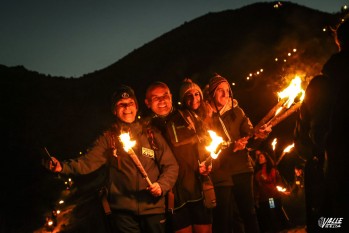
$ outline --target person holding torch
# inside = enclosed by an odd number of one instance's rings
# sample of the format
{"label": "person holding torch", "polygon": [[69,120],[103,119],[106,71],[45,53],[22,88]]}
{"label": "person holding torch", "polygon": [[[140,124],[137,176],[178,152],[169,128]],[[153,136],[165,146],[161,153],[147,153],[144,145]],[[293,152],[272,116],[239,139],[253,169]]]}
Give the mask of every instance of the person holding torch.
{"label": "person holding torch", "polygon": [[[201,179],[203,174],[207,175],[210,167],[200,166],[198,161],[202,159],[205,155],[200,152],[200,141],[204,139],[201,137],[202,129],[199,120],[195,117],[194,113],[186,109],[175,108],[172,103],[172,95],[168,86],[162,82],[154,82],[147,87],[145,103],[151,111],[150,118],[150,123],[160,129],[170,145],[179,166],[178,178],[173,188],[173,198],[167,198],[174,201],[168,203],[169,214],[168,219],[172,223],[170,227],[170,232],[187,233],[211,233],[212,223],[211,209],[213,206],[208,207],[204,205],[204,200]],[[197,84],[190,82],[182,83],[180,90],[180,96],[181,102],[184,98],[185,94],[189,94],[189,90],[194,90],[194,94],[198,94],[197,98],[202,98],[202,93],[200,88]],[[206,155],[209,152],[205,151]]]}
{"label": "person holding torch", "polygon": [[213,161],[211,176],[215,189],[217,201],[217,206],[213,211],[213,232],[218,233],[224,233],[237,232],[256,233],[260,232],[254,204],[253,185],[253,169],[252,160],[246,147],[249,139],[261,138],[262,139],[266,138],[271,131],[271,128],[267,128],[261,127],[259,131],[255,131],[249,119],[244,112],[238,105],[237,101],[233,98],[233,94],[228,80],[216,73],[210,80],[205,92],[212,111],[212,120],[213,130],[226,141],[228,146],[222,150],[218,158]]}
{"label": "person holding torch", "polygon": [[[92,148],[87,154],[78,158],[61,162],[52,156],[53,161],[49,161],[47,165],[51,171],[67,175],[73,174],[78,175],[88,174],[105,165],[108,169],[109,178],[107,183],[108,199],[111,211],[111,225],[116,232],[126,233],[133,232],[147,232],[164,233],[166,220],[165,215],[165,195],[173,187],[178,175],[178,165],[169,146],[158,131],[153,130],[152,139],[150,139],[147,133],[148,126],[146,127],[136,120],[136,116],[138,108],[137,100],[133,89],[122,84],[115,92],[112,97],[112,112],[116,118],[114,124],[97,139]],[[119,137],[127,132],[134,144],[132,148],[126,148],[124,139]],[[156,146],[152,145],[156,141]]]}

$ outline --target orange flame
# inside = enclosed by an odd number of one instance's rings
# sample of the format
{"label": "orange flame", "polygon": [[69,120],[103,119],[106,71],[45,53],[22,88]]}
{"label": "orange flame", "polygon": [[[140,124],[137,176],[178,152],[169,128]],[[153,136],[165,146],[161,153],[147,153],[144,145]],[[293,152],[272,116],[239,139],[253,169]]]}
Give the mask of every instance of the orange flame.
{"label": "orange flame", "polygon": [[286,188],[280,186],[276,186],[277,190],[280,192],[285,192],[286,190]]}
{"label": "orange flame", "polygon": [[127,152],[136,144],[136,141],[132,141],[131,142],[129,133],[122,133],[119,137],[123,145],[124,150]]}
{"label": "orange flame", "polygon": [[293,147],[294,147],[294,143],[286,147],[283,151],[285,153],[286,153],[290,152]]}
{"label": "orange flame", "polygon": [[301,84],[301,79],[300,77],[296,75],[296,76],[291,82],[289,86],[282,91],[280,92],[278,92],[278,96],[282,99],[287,98],[286,102],[282,106],[288,108],[294,103],[294,99],[301,94],[301,102],[304,98],[305,91],[302,89]]}
{"label": "orange flame", "polygon": [[274,152],[276,147],[277,142],[277,138],[274,138],[274,139],[271,144],[273,149]]}
{"label": "orange flame", "polygon": [[222,137],[218,136],[217,135],[214,131],[210,130],[208,130],[208,132],[212,140],[210,145],[205,147],[207,151],[211,152],[210,153],[210,156],[214,159],[216,159],[221,151],[220,149],[216,154],[216,151],[219,146],[222,142],[224,142]]}

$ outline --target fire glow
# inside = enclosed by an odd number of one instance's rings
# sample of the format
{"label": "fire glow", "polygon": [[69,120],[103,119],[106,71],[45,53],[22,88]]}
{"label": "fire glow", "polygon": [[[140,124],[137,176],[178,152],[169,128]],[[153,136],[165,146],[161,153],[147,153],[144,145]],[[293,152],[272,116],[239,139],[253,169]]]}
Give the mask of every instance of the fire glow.
{"label": "fire glow", "polygon": [[152,184],[143,166],[132,148],[136,143],[136,141],[131,141],[131,139],[129,133],[122,133],[119,137],[123,145],[123,148],[128,154],[131,158],[134,163],[144,179],[145,179],[149,186],[153,185]]}
{"label": "fire glow", "polygon": [[280,186],[276,186],[277,190],[280,192],[285,192],[286,190],[286,188]]}
{"label": "fire glow", "polygon": [[305,91],[304,91],[301,86],[301,82],[302,82],[300,77],[296,75],[294,79],[291,82],[289,86],[282,91],[278,93],[278,95],[280,98],[281,99],[287,98],[286,101],[283,106],[287,106],[285,107],[288,108],[293,104],[296,97],[300,95],[301,93],[301,98],[300,96],[301,102],[304,98]]}
{"label": "fire glow", "polygon": [[134,145],[135,147],[136,141],[131,141],[129,133],[122,133],[119,137],[122,143],[123,143],[123,147],[126,152],[130,152],[128,151],[133,149],[132,148]]}
{"label": "fire glow", "polygon": [[[305,95],[305,91],[301,88],[301,78],[296,75],[287,88],[278,93],[279,101],[255,127],[257,129],[263,125],[269,126],[273,127],[289,116],[294,112],[300,107]],[[299,100],[296,104],[295,101],[299,96]]]}
{"label": "fire glow", "polygon": [[274,139],[271,144],[273,149],[274,152],[276,147],[277,142],[277,138],[274,138]]}
{"label": "fire glow", "polygon": [[276,163],[276,165],[278,165],[286,154],[287,152],[288,154],[291,150],[292,149],[294,148],[294,143],[286,147],[285,148],[283,151],[281,155]]}
{"label": "fire glow", "polygon": [[216,152],[220,145],[224,142],[222,138],[223,137],[217,136],[217,135],[214,131],[210,130],[208,130],[209,136],[210,134],[211,140],[212,140],[210,145],[205,147],[208,152],[210,152],[210,157],[214,159],[216,159],[221,151],[221,149],[218,150],[218,152]]}

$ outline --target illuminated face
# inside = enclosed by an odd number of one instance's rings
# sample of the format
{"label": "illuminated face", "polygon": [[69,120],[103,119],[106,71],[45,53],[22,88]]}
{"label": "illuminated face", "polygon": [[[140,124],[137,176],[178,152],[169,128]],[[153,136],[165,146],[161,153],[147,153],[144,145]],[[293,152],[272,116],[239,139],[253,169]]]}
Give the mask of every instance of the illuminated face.
{"label": "illuminated face", "polygon": [[302,169],[299,169],[295,168],[294,171],[295,171],[295,175],[298,177],[302,175]]}
{"label": "illuminated face", "polygon": [[184,98],[184,103],[188,108],[192,110],[196,110],[200,107],[201,101],[201,97],[200,92],[195,89],[191,89],[185,93]]}
{"label": "illuminated face", "polygon": [[266,163],[266,159],[264,155],[265,154],[260,153],[262,154],[259,154],[259,164],[263,164]]}
{"label": "illuminated face", "polygon": [[137,106],[133,98],[127,98],[125,99],[121,99],[115,104],[114,115],[115,115],[122,121],[126,123],[131,123],[135,121],[135,119],[137,112]]}
{"label": "illuminated face", "polygon": [[228,83],[226,82],[221,82],[217,87],[214,94],[214,98],[216,105],[219,111],[221,109],[227,104],[230,97],[230,87]]}
{"label": "illuminated face", "polygon": [[156,114],[160,116],[167,116],[170,112],[172,108],[172,96],[169,89],[163,86],[157,86],[150,90],[147,94],[147,96],[145,100],[145,103],[147,106],[149,108]]}

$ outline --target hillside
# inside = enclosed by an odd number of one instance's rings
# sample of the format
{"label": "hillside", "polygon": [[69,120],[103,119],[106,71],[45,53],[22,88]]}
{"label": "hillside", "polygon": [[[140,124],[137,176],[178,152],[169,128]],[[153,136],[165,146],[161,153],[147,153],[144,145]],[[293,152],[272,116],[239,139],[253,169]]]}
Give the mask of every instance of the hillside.
{"label": "hillside", "polygon": [[[221,74],[237,85],[233,86],[234,96],[255,125],[277,101],[276,92],[284,88],[295,74],[301,75],[305,84],[315,75],[320,73],[322,65],[336,49],[329,28],[339,22],[340,14],[332,15],[287,2],[283,2],[281,6],[275,8],[273,3],[257,3],[239,9],[207,14],[187,22],[133,51],[120,60],[109,66],[75,79],[70,78],[45,76],[35,71],[30,71],[21,66],[15,67],[8,67],[0,65],[1,101],[2,114],[0,118],[3,130],[3,144],[5,149],[2,158],[1,175],[6,178],[4,183],[5,191],[1,192],[1,205],[11,200],[13,207],[1,210],[0,226],[5,229],[16,228],[12,220],[20,212],[29,211],[18,219],[22,226],[30,222],[28,228],[38,228],[42,222],[41,216],[58,194],[51,191],[58,188],[55,182],[47,184],[52,177],[40,166],[39,147],[46,146],[52,154],[61,159],[78,156],[80,151],[85,151],[93,141],[112,120],[110,109],[110,97],[116,85],[123,83],[134,87],[141,105],[141,112],[145,110],[143,103],[145,87],[154,81],[159,80],[169,83],[176,101],[180,82],[185,77],[190,77],[203,87],[214,72]],[[271,138],[279,137],[281,144],[291,142],[294,123],[294,115],[274,128]],[[325,33],[322,28],[328,28]]]}

